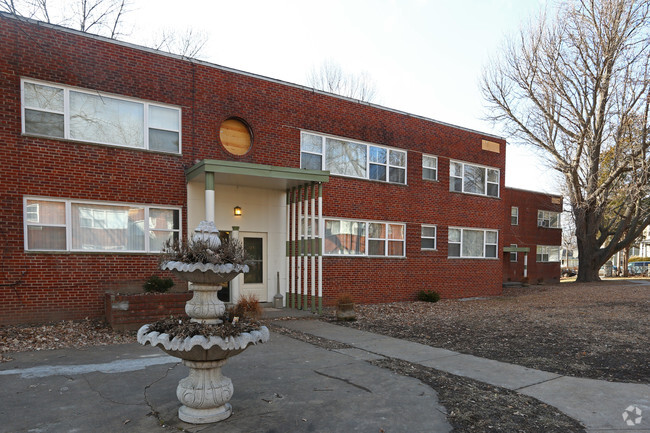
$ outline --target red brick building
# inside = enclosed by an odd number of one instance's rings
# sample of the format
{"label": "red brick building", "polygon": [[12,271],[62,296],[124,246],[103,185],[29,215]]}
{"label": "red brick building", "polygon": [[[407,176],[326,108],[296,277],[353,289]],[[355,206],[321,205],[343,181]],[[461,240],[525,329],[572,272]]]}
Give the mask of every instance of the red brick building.
{"label": "red brick building", "polygon": [[503,197],[510,207],[506,209],[506,228],[504,232],[503,278],[505,282],[518,282],[527,281],[531,283],[554,282],[559,282],[560,276],[560,254],[562,239],[562,231],[560,217],[562,210],[562,197],[558,196],[511,188],[505,188]]}
{"label": "red brick building", "polygon": [[[251,272],[231,283],[230,298],[251,293],[268,302],[279,292],[289,305],[309,300],[332,303],[340,293],[350,293],[359,302],[387,302],[414,299],[419,290],[436,290],[444,297],[499,295],[507,264],[503,248],[530,226],[528,219],[510,235],[511,225],[503,221],[513,202],[526,202],[529,193],[511,194],[505,188],[505,140],[495,136],[288,83],[37,22],[0,14],[0,138],[2,149],[0,229],[5,239],[0,264],[0,324],[104,316],[104,292],[136,289],[157,270],[158,251],[166,238],[184,238],[203,219],[214,220],[223,235],[239,238],[254,259]],[[539,238],[525,238],[543,245],[560,245],[554,229],[548,241],[543,230]]]}

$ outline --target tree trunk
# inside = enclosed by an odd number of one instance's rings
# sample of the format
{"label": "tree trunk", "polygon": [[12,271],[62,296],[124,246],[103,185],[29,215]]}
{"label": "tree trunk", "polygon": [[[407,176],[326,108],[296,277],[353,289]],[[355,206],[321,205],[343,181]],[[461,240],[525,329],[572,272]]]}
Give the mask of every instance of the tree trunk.
{"label": "tree trunk", "polygon": [[578,249],[578,253],[579,267],[576,282],[587,282],[600,281],[599,270],[605,261],[602,256],[597,240],[598,217],[593,211],[590,212],[583,209],[574,209],[576,225],[576,237]]}

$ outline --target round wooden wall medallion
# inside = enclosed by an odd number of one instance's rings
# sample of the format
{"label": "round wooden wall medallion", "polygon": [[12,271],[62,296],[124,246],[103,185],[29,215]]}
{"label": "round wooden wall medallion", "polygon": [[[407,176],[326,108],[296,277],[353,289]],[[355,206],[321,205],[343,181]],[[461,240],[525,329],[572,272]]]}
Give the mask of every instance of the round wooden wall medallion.
{"label": "round wooden wall medallion", "polygon": [[252,137],[248,125],[239,119],[232,118],[224,121],[220,127],[220,140],[225,149],[230,153],[234,155],[244,155],[249,151],[252,145]]}

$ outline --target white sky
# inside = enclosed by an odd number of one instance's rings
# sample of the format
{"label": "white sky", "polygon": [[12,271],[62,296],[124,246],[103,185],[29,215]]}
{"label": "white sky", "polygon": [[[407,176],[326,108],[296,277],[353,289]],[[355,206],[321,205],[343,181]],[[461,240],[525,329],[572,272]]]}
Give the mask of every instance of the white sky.
{"label": "white sky", "polygon": [[[375,102],[388,107],[477,130],[503,136],[501,128],[482,121],[485,111],[478,84],[482,69],[489,56],[495,55],[504,38],[513,33],[547,2],[539,0],[309,0],[136,0],[133,11],[126,16],[127,28],[134,26],[128,40],[138,43],[148,40],[162,28],[184,29],[190,27],[208,33],[209,39],[200,58],[213,63],[299,84],[306,84],[307,72],[327,59],[339,63],[346,72],[357,73],[366,71],[375,82],[378,98]],[[508,136],[506,182],[508,186],[556,193],[560,191],[556,176],[530,149],[514,145]]]}

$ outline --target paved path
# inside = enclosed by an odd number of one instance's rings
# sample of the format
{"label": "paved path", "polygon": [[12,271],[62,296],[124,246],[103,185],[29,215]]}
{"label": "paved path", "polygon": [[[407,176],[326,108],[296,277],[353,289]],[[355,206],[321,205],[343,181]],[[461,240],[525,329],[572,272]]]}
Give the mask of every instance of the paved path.
{"label": "paved path", "polygon": [[[530,396],[556,407],[571,417],[583,423],[589,432],[650,432],[650,386],[646,384],[615,383],[597,380],[569,377],[507,363],[486,359],[359,330],[313,320],[284,321],[281,326],[350,345],[354,349],[341,349],[336,351],[358,359],[369,359],[383,356],[399,359],[516,391]],[[640,423],[629,427],[623,417],[624,411],[631,406],[638,408],[642,413]],[[634,409],[634,418],[628,414],[628,418],[632,423],[639,417]]]}
{"label": "paved path", "polygon": [[[196,426],[181,422],[176,415],[180,404],[176,397],[177,382],[188,374],[187,368],[156,348],[134,344],[9,354],[15,360],[0,364],[0,432],[32,432],[37,433],[90,432],[95,433],[188,431],[198,433],[265,433],[412,432],[416,433],[451,432],[445,408],[440,405],[435,391],[418,380],[398,375],[355,358],[273,333],[270,343],[251,347],[241,354],[229,360],[222,372],[233,380],[234,394],[231,400],[234,415],[220,423]],[[161,420],[169,427],[161,428]]]}

